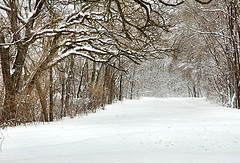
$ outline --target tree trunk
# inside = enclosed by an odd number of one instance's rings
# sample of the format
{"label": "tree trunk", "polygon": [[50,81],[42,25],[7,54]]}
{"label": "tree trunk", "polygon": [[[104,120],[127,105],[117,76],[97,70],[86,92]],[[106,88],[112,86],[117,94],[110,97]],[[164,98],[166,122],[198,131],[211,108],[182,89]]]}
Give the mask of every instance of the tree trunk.
{"label": "tree trunk", "polygon": [[[236,97],[235,107],[240,109],[240,89],[239,84],[240,78],[239,57],[239,42],[240,32],[238,34],[238,30],[236,29],[240,28],[235,24],[238,24],[238,22],[235,22],[239,16],[238,10],[240,9],[236,8],[238,2],[236,1],[232,1],[230,2],[229,3],[229,11],[228,11],[230,15],[229,18],[229,25],[230,35],[231,37],[230,42],[232,45],[233,50],[232,55],[233,64],[234,78],[234,89]],[[239,37],[236,36],[238,36],[239,34]]]}
{"label": "tree trunk", "polygon": [[94,83],[95,82],[96,70],[96,62],[93,61],[93,67],[91,68],[93,68],[92,72],[91,83]]}
{"label": "tree trunk", "polygon": [[192,88],[193,88],[193,97],[197,98],[195,97],[197,97],[197,93],[196,86],[194,84]]}
{"label": "tree trunk", "polygon": [[77,94],[77,98],[80,98],[81,89],[84,76],[84,74],[86,63],[86,59],[85,62],[83,64],[81,71],[80,80]]}
{"label": "tree trunk", "polygon": [[[9,52],[9,48],[5,48],[4,46],[0,46],[1,64],[2,70],[3,80],[5,91],[4,105],[3,108],[1,115],[1,119],[0,121],[1,123],[10,121],[14,123],[15,125],[16,107],[17,104],[16,99],[16,92],[14,88],[14,84],[13,80],[11,76],[10,69],[10,63]],[[1,31],[0,36],[0,43],[4,43],[5,42],[4,39],[5,39],[3,34]]]}
{"label": "tree trunk", "polygon": [[67,111],[67,114],[70,114],[69,106],[70,102],[70,95],[72,92],[71,93],[71,88],[73,76],[73,72],[74,60],[72,55],[70,58],[70,65],[68,75],[66,82],[66,91],[65,106],[65,111]]}
{"label": "tree trunk", "polygon": [[121,72],[120,77],[119,81],[120,79],[119,84],[119,101],[122,101],[122,84],[123,80],[122,75],[123,77],[122,73]]}
{"label": "tree trunk", "polygon": [[134,86],[135,74],[135,70],[136,68],[134,64],[134,67],[132,77],[130,91],[130,98],[132,101],[133,97],[133,92]]}
{"label": "tree trunk", "polygon": [[[121,101],[122,101],[122,86],[123,76],[121,71],[120,73],[119,86],[119,93],[118,100]],[[121,62],[121,56],[119,56],[119,66],[118,64],[119,69],[121,69],[121,65],[122,67]]]}
{"label": "tree trunk", "polygon": [[62,75],[61,90],[61,114],[60,112],[61,115],[60,116],[61,118],[66,116],[64,106],[64,102],[65,88],[65,77],[66,76]]}
{"label": "tree trunk", "polygon": [[49,119],[51,123],[53,120],[53,104],[54,106],[53,99],[53,72],[51,67],[49,70],[49,76],[50,80],[49,91],[50,100],[49,111]]}
{"label": "tree trunk", "polygon": [[108,104],[112,104],[112,103],[114,99],[114,95],[115,93],[114,89],[115,81],[115,77],[114,72],[111,77],[110,75],[110,81],[108,86],[109,90],[108,100]]}
{"label": "tree trunk", "polygon": [[39,79],[38,81],[37,79],[35,86],[36,84],[37,93],[38,91],[38,96],[39,96],[42,109],[41,113],[41,117],[42,121],[47,122],[48,122],[48,119],[47,106],[46,93],[44,92],[43,91],[40,85]]}

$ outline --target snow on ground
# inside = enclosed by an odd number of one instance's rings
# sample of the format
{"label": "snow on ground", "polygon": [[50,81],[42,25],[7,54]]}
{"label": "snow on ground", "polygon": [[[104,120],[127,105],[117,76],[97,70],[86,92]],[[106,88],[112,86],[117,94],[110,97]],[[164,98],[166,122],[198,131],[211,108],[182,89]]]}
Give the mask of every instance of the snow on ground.
{"label": "snow on ground", "polygon": [[75,163],[97,163],[101,162],[108,163],[240,163],[240,110],[220,107],[209,103],[201,99],[179,98],[143,98],[139,100],[126,101],[107,106],[107,109],[82,118],[68,119],[58,122],[41,125],[22,127],[9,128],[2,131],[4,138],[0,155],[0,163],[6,163],[14,162],[21,163],[36,162],[43,163],[64,162]]}

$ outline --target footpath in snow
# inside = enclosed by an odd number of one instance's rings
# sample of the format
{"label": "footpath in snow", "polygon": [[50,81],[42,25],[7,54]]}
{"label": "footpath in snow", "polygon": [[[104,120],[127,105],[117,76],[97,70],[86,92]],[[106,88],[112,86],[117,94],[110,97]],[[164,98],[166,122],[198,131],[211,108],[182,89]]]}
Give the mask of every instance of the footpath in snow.
{"label": "footpath in snow", "polygon": [[37,162],[42,163],[97,163],[101,162],[106,163],[240,163],[240,110],[220,107],[206,102],[202,99],[178,98],[143,98],[139,100],[126,101],[108,106],[106,110],[103,110],[91,115],[80,118],[68,119],[58,122],[41,124],[24,127],[23,126],[1,130],[4,137],[2,144],[2,152],[0,152],[0,163],[10,163],[14,162],[19,163]]}

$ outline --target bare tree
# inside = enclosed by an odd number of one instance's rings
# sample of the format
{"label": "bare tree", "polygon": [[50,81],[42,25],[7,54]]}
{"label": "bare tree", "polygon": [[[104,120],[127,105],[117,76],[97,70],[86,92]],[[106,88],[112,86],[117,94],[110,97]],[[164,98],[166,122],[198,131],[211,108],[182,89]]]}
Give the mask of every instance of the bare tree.
{"label": "bare tree", "polygon": [[[1,112],[1,123],[15,123],[22,120],[18,116],[22,99],[32,93],[37,83],[45,72],[58,64],[70,56],[79,56],[97,63],[105,63],[108,68],[113,67],[119,70],[119,66],[116,66],[119,56],[132,61],[135,63],[139,63],[148,58],[166,51],[166,47],[163,48],[159,43],[161,36],[166,34],[172,26],[171,22],[166,19],[169,16],[162,10],[165,6],[170,7],[179,6],[186,1],[175,1],[153,0],[149,2],[142,0],[127,1],[123,0],[91,1],[68,1],[58,0],[54,1],[42,0],[4,0],[0,2],[0,48],[2,72],[5,92],[4,106]],[[194,0],[201,4],[208,4],[213,0],[204,1]],[[115,75],[111,69],[111,81],[115,83]],[[42,107],[45,108],[46,102],[42,101]],[[65,91],[66,97],[69,91],[66,87]],[[65,98],[65,108],[68,103]],[[112,87],[110,92],[115,91]],[[52,102],[50,102],[51,108],[52,111]],[[50,95],[51,99],[54,96]]]}

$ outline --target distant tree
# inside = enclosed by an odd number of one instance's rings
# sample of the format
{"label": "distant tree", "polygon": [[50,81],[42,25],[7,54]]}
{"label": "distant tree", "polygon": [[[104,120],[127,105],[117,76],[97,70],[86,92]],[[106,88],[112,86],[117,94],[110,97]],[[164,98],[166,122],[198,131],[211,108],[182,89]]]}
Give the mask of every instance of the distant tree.
{"label": "distant tree", "polygon": [[235,0],[231,1],[224,1],[214,1],[208,5],[202,6],[195,3],[186,3],[182,7],[180,12],[182,16],[182,22],[178,27],[176,34],[177,37],[175,45],[180,51],[174,55],[175,68],[179,70],[185,78],[192,82],[193,86],[195,85],[198,90],[202,90],[207,97],[217,100],[222,103],[231,107],[240,108],[239,83],[239,40],[240,30],[238,21],[240,17],[239,12],[239,1]]}

